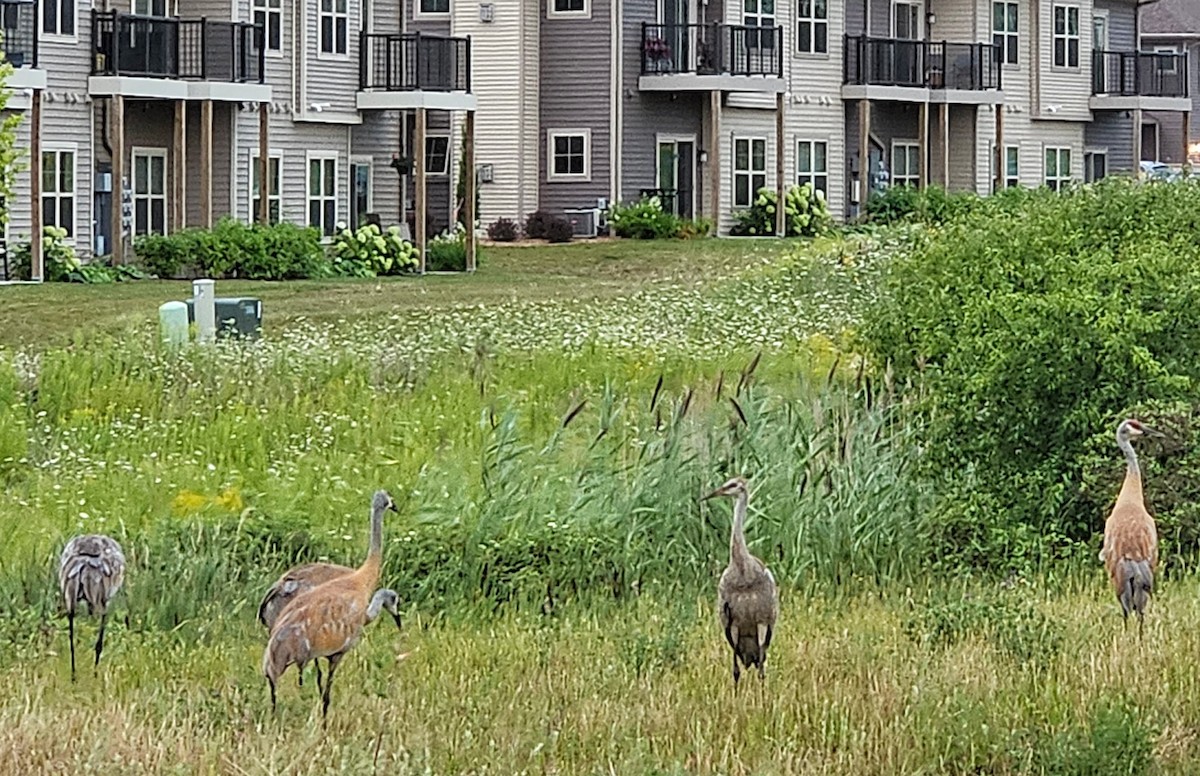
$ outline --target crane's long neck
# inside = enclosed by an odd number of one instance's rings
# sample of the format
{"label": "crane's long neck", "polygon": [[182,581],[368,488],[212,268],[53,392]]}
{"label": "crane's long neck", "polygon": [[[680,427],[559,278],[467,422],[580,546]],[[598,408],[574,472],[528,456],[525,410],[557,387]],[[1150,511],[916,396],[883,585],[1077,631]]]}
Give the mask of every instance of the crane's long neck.
{"label": "crane's long neck", "polygon": [[730,547],[731,562],[742,568],[747,566],[751,557],[746,544],[744,533],[744,526],[748,505],[748,493],[743,491],[738,494],[734,507],[734,518],[731,532]]}
{"label": "crane's long neck", "polygon": [[382,525],[384,508],[373,508],[371,518],[370,539],[369,550],[366,558],[359,570],[359,574],[366,577],[369,583],[368,588],[373,590],[380,575],[382,552]]}
{"label": "crane's long neck", "polygon": [[1126,459],[1127,469],[1124,483],[1120,494],[1120,498],[1134,498],[1141,502],[1142,496],[1142,484],[1138,458],[1129,440],[1124,438],[1118,438],[1118,444]]}

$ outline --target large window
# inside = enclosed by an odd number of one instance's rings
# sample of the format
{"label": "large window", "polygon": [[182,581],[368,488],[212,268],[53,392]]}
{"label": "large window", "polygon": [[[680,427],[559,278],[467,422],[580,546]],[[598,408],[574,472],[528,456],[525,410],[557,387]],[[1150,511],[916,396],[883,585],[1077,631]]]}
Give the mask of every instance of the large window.
{"label": "large window", "polygon": [[920,147],[916,142],[908,142],[894,142],[892,149],[892,164],[891,181],[892,185],[920,186]]}
{"label": "large window", "polygon": [[73,149],[48,150],[42,151],[42,191],[41,204],[43,225],[60,227],[66,231],[68,237],[75,236],[75,167],[76,153]]}
{"label": "large window", "polygon": [[746,32],[746,45],[751,47],[770,48],[774,46],[776,21],[775,14],[775,0],[743,0],[743,25],[747,27],[762,27],[757,36],[751,31]]}
{"label": "large window", "polygon": [[41,0],[42,31],[44,34],[74,37],[76,33],[76,7],[75,0]]}
{"label": "large window", "polygon": [[547,134],[549,179],[582,180],[590,179],[590,132],[586,130],[551,130]]}
{"label": "large window", "polygon": [[1064,187],[1071,180],[1071,148],[1062,148],[1046,147],[1045,152],[1045,174],[1044,179],[1047,186],[1056,191]]}
{"label": "large window", "polygon": [[1057,67],[1064,67],[1075,68],[1079,66],[1080,41],[1079,14],[1079,8],[1075,6],[1054,5],[1053,10],[1053,64]]}
{"label": "large window", "polygon": [[828,53],[828,0],[798,0],[797,41],[797,51],[804,53]]}
{"label": "large window", "polygon": [[440,14],[448,14],[450,11],[450,0],[420,0],[419,7],[419,14],[423,15]]}
{"label": "large window", "polygon": [[1020,185],[1019,168],[1019,146],[1007,146],[1005,149],[1005,172],[1004,183],[1005,187],[1015,187]]}
{"label": "large window", "polygon": [[263,26],[265,37],[265,50],[274,53],[282,52],[282,0],[253,0],[253,22]]}
{"label": "large window", "polygon": [[993,19],[992,23],[993,43],[999,47],[999,56],[1003,64],[1016,65],[1019,60],[1019,46],[1018,27],[1019,13],[1018,2],[993,2]]}
{"label": "large window", "polygon": [[324,54],[345,55],[348,51],[349,20],[348,9],[348,0],[320,0],[320,52]]}
{"label": "large window", "polygon": [[[278,152],[270,152],[268,158],[268,189],[267,194],[269,223],[275,224],[281,222],[281,181],[282,155]],[[251,210],[248,221],[258,222],[261,199],[260,166],[259,156],[257,152],[251,154]]]}
{"label": "large window", "polygon": [[734,208],[746,208],[750,207],[759,189],[766,187],[766,171],[767,167],[766,150],[767,138],[735,138],[734,143],[734,161],[733,174]]}
{"label": "large window", "polygon": [[308,161],[307,190],[308,224],[319,229],[323,235],[333,235],[337,222],[338,176],[336,155],[327,155],[310,154]]}
{"label": "large window", "polygon": [[810,184],[815,191],[819,191],[826,195],[828,194],[828,147],[825,141],[817,141],[799,140],[797,147],[796,168],[798,185]]}
{"label": "large window", "polygon": [[547,16],[552,18],[557,16],[578,17],[585,17],[590,16],[590,0],[547,0],[548,5],[547,12]]}
{"label": "large window", "polygon": [[165,149],[133,149],[133,165],[134,235],[155,234],[166,234],[167,153]]}

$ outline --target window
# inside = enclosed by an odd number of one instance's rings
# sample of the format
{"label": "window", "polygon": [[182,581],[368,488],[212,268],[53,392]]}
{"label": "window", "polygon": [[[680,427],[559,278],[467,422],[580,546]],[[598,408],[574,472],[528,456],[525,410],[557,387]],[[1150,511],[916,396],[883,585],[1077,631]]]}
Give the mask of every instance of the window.
{"label": "window", "polygon": [[1075,68],[1079,66],[1080,37],[1079,20],[1079,7],[1056,5],[1053,8],[1053,63],[1055,67],[1064,67]]}
{"label": "window", "polygon": [[894,185],[920,186],[920,146],[914,142],[894,142],[892,149],[892,171],[890,181]]}
{"label": "window", "polygon": [[1154,46],[1154,53],[1159,55],[1155,57],[1154,66],[1158,73],[1165,75],[1178,75],[1178,70],[1177,63],[1179,59],[1178,54],[1180,53],[1178,48],[1174,46]]}
{"label": "window", "polygon": [[253,0],[253,19],[254,23],[263,27],[265,36],[265,50],[269,52],[282,52],[281,36],[282,32],[282,0]]}
{"label": "window", "polygon": [[132,7],[132,11],[135,15],[159,17],[165,17],[170,15],[168,8],[168,0],[133,0]]}
{"label": "window", "polygon": [[1048,147],[1045,151],[1045,182],[1048,187],[1057,191],[1071,180],[1071,148],[1054,148]]}
{"label": "window", "polygon": [[590,130],[557,130],[548,132],[549,179],[567,179],[590,180]]}
{"label": "window", "polygon": [[348,50],[348,0],[320,0],[320,52],[325,54],[346,55]]}
{"label": "window", "polygon": [[419,15],[449,14],[450,10],[450,0],[420,0],[419,9]]}
{"label": "window", "polygon": [[41,0],[42,30],[43,34],[75,37],[76,33],[76,9],[75,0]]}
{"label": "window", "polygon": [[1100,180],[1107,176],[1107,152],[1103,150],[1093,150],[1085,153],[1085,182],[1092,182]]}
{"label": "window", "polygon": [[766,171],[767,167],[766,152],[766,138],[734,138],[734,208],[750,207],[758,191],[766,185]]}
{"label": "window", "polygon": [[372,199],[371,192],[371,161],[367,158],[352,160],[350,166],[350,227],[356,228],[364,223],[367,214],[371,212]]}
{"label": "window", "polygon": [[166,234],[166,187],[167,153],[165,149],[133,149],[133,163],[134,235],[155,234]]}
{"label": "window", "polygon": [[337,158],[333,156],[323,156],[311,155],[308,159],[307,193],[308,213],[308,224],[319,229],[323,235],[333,235],[337,221]]}
{"label": "window", "polygon": [[425,169],[427,174],[443,176],[449,174],[449,166],[450,156],[449,152],[450,140],[449,135],[427,135],[425,141]]}
{"label": "window", "polygon": [[828,7],[827,0],[798,0],[797,51],[804,53],[828,53]]}
{"label": "window", "polygon": [[757,38],[752,31],[747,31],[746,46],[760,48],[772,48],[775,40],[775,0],[743,0],[743,25],[747,27],[761,27]]}
{"label": "window", "polygon": [[993,44],[999,47],[1000,60],[1002,64],[1014,65],[1018,64],[1019,54],[1018,21],[1019,17],[1018,6],[1017,2],[993,2]]}
{"label": "window", "polygon": [[65,229],[68,237],[75,236],[75,163],[76,155],[74,150],[44,150],[42,154],[42,196],[41,201],[43,226],[55,226]]}
{"label": "window", "polygon": [[814,190],[828,195],[827,143],[822,141],[815,141],[799,140],[797,148],[797,158],[796,165],[798,185],[811,184]]}
{"label": "window", "polygon": [[547,0],[548,6],[548,17],[564,16],[583,17],[590,16],[590,0]]}
{"label": "window", "polygon": [[[268,222],[274,224],[281,222],[281,177],[282,155],[277,152],[270,152],[268,159]],[[259,153],[252,152],[250,161],[251,167],[251,207],[248,220],[252,223],[258,223],[261,194]]]}
{"label": "window", "polygon": [[1005,187],[1016,187],[1020,185],[1019,170],[1019,146],[1007,146],[1005,150],[1005,176],[1004,183]]}

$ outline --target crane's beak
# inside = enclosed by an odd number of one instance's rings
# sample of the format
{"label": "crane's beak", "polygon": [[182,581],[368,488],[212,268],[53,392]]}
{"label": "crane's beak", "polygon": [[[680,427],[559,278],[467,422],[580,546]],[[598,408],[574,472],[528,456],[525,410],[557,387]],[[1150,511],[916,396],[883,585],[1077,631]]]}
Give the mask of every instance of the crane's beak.
{"label": "crane's beak", "polygon": [[398,514],[399,512],[398,508],[394,501],[388,504],[387,509],[394,512]]}
{"label": "crane's beak", "polygon": [[402,630],[402,623],[401,618],[398,612],[391,612],[398,629]]}
{"label": "crane's beak", "polygon": [[718,496],[723,495],[723,489],[719,488],[700,498],[701,502],[711,499]]}
{"label": "crane's beak", "polygon": [[1146,426],[1143,423],[1142,429],[1145,435],[1154,438],[1165,438],[1166,434],[1156,429]]}

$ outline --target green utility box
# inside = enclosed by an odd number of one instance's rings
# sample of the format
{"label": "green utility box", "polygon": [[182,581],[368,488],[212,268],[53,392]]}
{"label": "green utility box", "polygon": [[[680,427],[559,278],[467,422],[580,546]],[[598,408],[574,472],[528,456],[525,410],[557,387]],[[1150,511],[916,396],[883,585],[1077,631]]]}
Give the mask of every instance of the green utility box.
{"label": "green utility box", "polygon": [[[236,336],[256,339],[261,335],[262,319],[262,304],[260,299],[247,297],[232,298],[219,298],[214,299],[218,338]],[[189,325],[195,322],[195,298],[186,299]]]}

